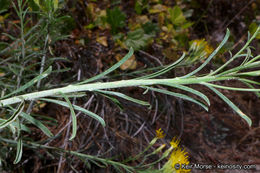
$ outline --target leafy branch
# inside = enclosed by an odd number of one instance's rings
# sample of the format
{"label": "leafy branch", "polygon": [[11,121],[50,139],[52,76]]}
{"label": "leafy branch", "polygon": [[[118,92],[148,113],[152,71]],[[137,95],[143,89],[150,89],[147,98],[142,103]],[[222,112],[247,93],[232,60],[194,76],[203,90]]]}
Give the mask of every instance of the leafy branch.
{"label": "leafy branch", "polygon": [[[33,100],[42,100],[47,102],[51,102],[70,108],[72,116],[72,126],[73,132],[70,141],[76,136],[77,123],[76,122],[75,110],[81,111],[94,118],[100,122],[104,127],[105,125],[104,120],[94,113],[71,103],[69,100],[69,94],[79,93],[83,91],[90,91],[100,93],[100,94],[120,97],[144,105],[148,105],[146,102],[127,96],[118,92],[106,91],[109,89],[134,86],[143,88],[147,91],[150,90],[187,100],[199,105],[207,111],[210,104],[208,97],[200,92],[185,85],[197,84],[205,86],[209,88],[225,102],[242,118],[246,121],[249,126],[253,125],[251,119],[240,110],[237,106],[218,90],[216,88],[231,90],[254,92],[258,93],[260,89],[255,89],[253,85],[260,85],[260,83],[247,78],[248,77],[260,75],[260,70],[256,69],[260,64],[260,56],[258,55],[254,57],[251,53],[251,47],[249,46],[252,41],[257,35],[260,29],[259,26],[256,31],[252,36],[248,35],[248,40],[246,43],[234,56],[230,53],[231,57],[228,61],[216,70],[213,71],[208,74],[200,75],[196,75],[200,70],[204,68],[226,43],[230,34],[229,30],[227,30],[225,37],[216,49],[212,53],[205,62],[193,71],[183,76],[172,78],[161,79],[156,77],[160,76],[178,66],[185,58],[185,53],[180,59],[158,71],[143,77],[139,78],[109,82],[101,82],[89,83],[91,82],[103,79],[107,75],[115,70],[134,54],[132,47],[126,56],[120,61],[104,72],[87,80],[74,84],[59,88],[52,89],[23,94],[16,96],[15,95],[24,91],[43,78],[48,76],[51,72],[50,68],[34,79],[16,90],[0,98],[0,107],[5,107],[17,103],[23,103],[16,109],[11,109],[14,113],[11,117],[11,119],[1,120],[0,129],[12,124],[14,120],[19,118],[19,115],[25,116],[20,106],[24,104],[24,101]],[[237,88],[219,85],[212,83],[218,81],[225,81],[228,80],[236,80],[244,83],[250,88]],[[185,94],[176,93],[168,90],[156,88],[156,85],[162,85],[183,90],[196,95],[202,99],[196,99]],[[224,70],[226,67],[237,58],[244,58],[244,61],[239,66]],[[63,102],[57,99],[57,96],[62,96],[67,102]],[[41,127],[45,134],[52,135],[42,127]],[[17,158],[20,158],[21,153],[17,152]],[[48,99],[44,97],[55,97],[55,99]],[[254,71],[245,71],[252,69]],[[23,146],[19,144],[20,148]]]}

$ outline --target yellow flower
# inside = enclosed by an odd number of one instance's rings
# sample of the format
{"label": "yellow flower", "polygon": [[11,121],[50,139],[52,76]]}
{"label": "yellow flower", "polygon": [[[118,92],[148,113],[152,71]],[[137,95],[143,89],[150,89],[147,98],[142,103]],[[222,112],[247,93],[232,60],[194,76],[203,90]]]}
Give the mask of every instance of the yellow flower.
{"label": "yellow flower", "polygon": [[177,147],[171,154],[171,155],[168,161],[164,166],[163,169],[163,173],[186,173],[192,171],[189,169],[184,169],[183,170],[182,165],[188,165],[189,163],[188,157],[187,154],[188,154],[183,148],[183,150],[179,147]]}
{"label": "yellow flower", "polygon": [[166,137],[165,136],[164,132],[161,130],[161,128],[157,130],[156,131],[156,137],[159,139]]}
{"label": "yellow flower", "polygon": [[206,44],[205,49],[204,49],[207,54],[208,57],[214,50],[209,44]]}
{"label": "yellow flower", "polygon": [[205,55],[207,57],[212,53],[214,49],[208,44],[208,42],[203,39],[199,39],[201,40],[193,40],[191,45],[191,49],[195,51],[196,52],[198,52],[198,54],[203,55]]}
{"label": "yellow flower", "polygon": [[174,137],[170,143],[170,144],[173,148],[177,148],[179,146],[180,140],[175,137]]}
{"label": "yellow flower", "polygon": [[190,172],[190,170],[184,169],[181,168],[181,167],[178,169],[175,168],[176,163],[177,164],[181,165],[183,164],[188,165],[189,163],[188,157],[187,154],[184,149],[182,151],[181,148],[177,148],[177,149],[173,151],[170,157],[169,161],[171,162],[171,166],[175,171],[177,173],[184,172],[182,173],[186,172]]}
{"label": "yellow flower", "polygon": [[198,47],[202,44],[204,44],[204,39],[200,39],[199,41],[198,39],[193,41],[194,45]]}
{"label": "yellow flower", "polygon": [[184,164],[188,165],[189,163],[188,157],[187,154],[188,154],[183,148],[183,150],[180,148],[178,148],[174,150],[171,155],[169,160],[171,161],[172,165],[172,167],[174,167],[176,163],[183,164]]}

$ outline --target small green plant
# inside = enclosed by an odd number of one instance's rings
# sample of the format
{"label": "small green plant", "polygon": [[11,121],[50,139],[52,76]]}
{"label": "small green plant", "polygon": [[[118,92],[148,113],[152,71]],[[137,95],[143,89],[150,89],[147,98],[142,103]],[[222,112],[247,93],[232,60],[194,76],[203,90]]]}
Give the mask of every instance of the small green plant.
{"label": "small green plant", "polygon": [[158,21],[160,28],[160,38],[155,41],[160,44],[166,43],[167,47],[164,48],[163,52],[166,57],[173,60],[176,60],[177,54],[177,52],[182,51],[184,51],[188,49],[189,37],[189,28],[194,24],[187,19],[192,15],[192,10],[186,10],[181,8],[181,5],[176,5],[173,7],[165,7],[159,12],[158,17]]}
{"label": "small green plant", "polygon": [[[64,61],[64,58],[54,57],[52,50],[52,46],[57,40],[66,38],[65,34],[59,34],[60,32],[59,26],[62,19],[58,17],[57,12],[58,10],[57,1],[48,1],[48,8],[43,8],[43,4],[39,4],[39,11],[32,11],[31,1],[18,0],[11,3],[19,19],[19,23],[11,25],[15,31],[19,31],[19,36],[2,33],[11,43],[6,44],[5,42],[1,42],[2,48],[0,51],[0,74],[1,72],[0,83],[1,97],[6,97],[15,90],[17,91],[25,89],[28,91],[40,90],[44,84],[44,89],[49,87],[43,79],[45,77],[51,73],[51,65],[56,60]],[[1,111],[0,123],[1,127],[0,131],[2,137],[14,136],[18,141],[17,146],[17,153],[14,162],[15,164],[19,162],[22,155],[23,141],[22,132],[31,132],[29,126],[34,125],[40,129],[49,137],[53,136],[49,129],[44,125],[45,121],[36,120],[38,115],[30,114],[36,103],[33,99],[28,105],[22,104],[18,106],[17,110],[10,106],[8,112]],[[0,146],[0,165],[6,165],[10,166],[2,156],[11,157],[12,153],[6,155],[7,146]],[[14,116],[9,116],[13,111],[20,114],[20,117]],[[39,19],[37,22],[33,21],[31,16],[33,15]],[[36,85],[30,85],[30,88],[23,85],[31,83]],[[9,125],[5,124],[9,122],[11,123]],[[8,118],[7,122],[4,117]],[[60,72],[59,70],[55,72]],[[25,111],[25,106],[27,110]]]}
{"label": "small green plant", "polygon": [[143,28],[139,28],[133,31],[128,32],[126,37],[127,38],[123,40],[123,42],[127,48],[133,47],[135,51],[136,50],[140,50],[141,48],[145,48],[152,40],[152,38],[154,38],[158,29],[157,25],[149,22],[148,22],[141,27]]}
{"label": "small green plant", "polygon": [[147,0],[136,0],[135,3],[135,9],[136,13],[140,15],[140,13],[141,15],[143,11],[149,7],[149,1]]}
{"label": "small green plant", "polygon": [[122,29],[125,25],[126,15],[118,8],[120,7],[116,7],[112,9],[107,9],[107,19],[106,19],[109,24],[110,24],[111,28],[111,30],[112,34],[116,34],[121,27]]}
{"label": "small green plant", "polygon": [[188,14],[185,16],[181,8],[177,5],[172,8],[169,8],[168,11],[168,15],[166,18],[166,25],[169,33],[170,32],[172,34],[172,38],[177,41],[179,47],[184,47],[187,42],[188,33],[187,29],[192,26],[193,23],[186,20],[188,19],[185,19],[191,15],[189,14]]}

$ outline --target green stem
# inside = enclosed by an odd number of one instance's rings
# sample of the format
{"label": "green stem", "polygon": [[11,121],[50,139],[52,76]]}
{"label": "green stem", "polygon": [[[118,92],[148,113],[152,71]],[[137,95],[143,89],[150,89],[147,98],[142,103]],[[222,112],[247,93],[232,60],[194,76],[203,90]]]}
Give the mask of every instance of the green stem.
{"label": "green stem", "polygon": [[96,83],[87,84],[79,85],[67,85],[69,86],[59,88],[46,90],[17,96],[2,100],[0,100],[0,107],[4,107],[4,106],[12,104],[21,102],[21,97],[25,100],[31,100],[46,97],[57,95],[61,92],[65,94],[68,93],[78,92],[83,91],[93,91],[103,89],[108,89],[125,87],[138,86],[148,86],[161,84],[165,84],[165,83],[182,85],[191,84],[198,84],[202,82],[210,82],[223,80],[234,79],[234,77],[230,76],[217,77],[213,76],[206,76],[202,77],[197,77],[181,78],[177,77],[172,79],[157,79],[135,80],[134,79],[128,80],[124,80],[112,82]]}

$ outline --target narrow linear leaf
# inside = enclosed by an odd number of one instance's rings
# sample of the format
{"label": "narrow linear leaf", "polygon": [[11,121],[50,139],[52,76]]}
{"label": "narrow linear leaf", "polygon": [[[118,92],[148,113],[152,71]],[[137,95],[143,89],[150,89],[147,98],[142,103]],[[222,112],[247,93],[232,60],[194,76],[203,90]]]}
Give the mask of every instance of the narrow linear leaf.
{"label": "narrow linear leaf", "polygon": [[260,55],[258,55],[252,59],[246,63],[245,62],[246,65],[250,64],[259,59],[260,59]]}
{"label": "narrow linear leaf", "polygon": [[16,134],[16,129],[13,125],[12,123],[8,125],[8,127],[14,136],[15,132]]}
{"label": "narrow linear leaf", "polygon": [[[28,128],[28,127],[23,124],[21,124],[21,130],[25,131],[29,133],[32,131]],[[8,126],[13,126],[10,128],[14,128],[14,127],[18,128],[18,123],[17,122],[13,122]],[[0,123],[7,121],[5,120],[0,118]]]}
{"label": "narrow linear leaf", "polygon": [[40,80],[44,78],[50,74],[52,70],[52,69],[51,65],[47,70],[33,79],[27,83],[11,93],[10,93],[0,99],[3,99],[15,94],[20,92],[28,88]]}
{"label": "narrow linear leaf", "polygon": [[18,38],[11,36],[13,35],[11,35],[7,33],[3,33],[1,34],[7,37],[11,40],[16,40]]}
{"label": "narrow linear leaf", "polygon": [[169,91],[161,89],[149,87],[144,87],[142,88],[146,88],[150,90],[158,92],[169,95],[176,97],[178,97],[182,99],[190,101],[196,104],[197,104],[203,108],[207,111],[208,111],[208,107],[204,104],[199,101],[196,100],[186,95],[182,94]]}
{"label": "narrow linear leaf", "polygon": [[[84,92],[76,92],[74,93],[69,93],[65,95],[68,97],[69,98],[70,97],[74,97],[72,98],[77,97],[81,97],[86,96],[86,93]],[[60,98],[64,96],[58,95],[54,95],[50,97],[55,97]]]}
{"label": "narrow linear leaf", "polygon": [[66,95],[63,93],[61,92],[59,93],[63,96],[67,103],[69,107],[71,113],[72,127],[72,133],[70,138],[69,139],[69,140],[73,140],[75,138],[77,130],[77,120],[75,112],[73,107],[70,101]]}
{"label": "narrow linear leaf", "polygon": [[[101,117],[96,114],[81,107],[76,105],[73,105],[73,107],[74,109],[82,112],[95,119],[101,123],[101,125],[105,127],[105,122]],[[69,108],[69,105],[65,102],[57,100],[44,98],[42,98],[39,100],[50,102],[61,105],[61,106],[65,106],[65,107]]]}
{"label": "narrow linear leaf", "polygon": [[[37,127],[42,130],[43,133],[49,137],[50,137],[54,136],[46,126],[40,121],[36,119],[30,115],[26,113],[22,112],[21,113],[21,117],[22,117],[28,121],[33,124]],[[11,106],[10,109],[12,109],[14,112],[14,110]]]}
{"label": "narrow linear leaf", "polygon": [[[250,84],[260,85],[260,82],[253,81],[248,79],[239,78],[237,79],[251,88],[254,89],[256,88],[252,85]],[[260,93],[256,91],[255,93],[257,97],[260,97]]]}
{"label": "narrow linear leaf", "polygon": [[24,108],[25,103],[24,102],[23,100],[18,107],[9,119],[5,120],[4,122],[0,124],[0,129],[5,127],[12,123],[12,122],[16,120],[16,118],[20,115]]}
{"label": "narrow linear leaf", "polygon": [[257,71],[244,72],[236,74],[236,75],[241,76],[260,76],[260,70],[255,70]]}
{"label": "narrow linear leaf", "polygon": [[238,78],[239,81],[244,82],[250,83],[253,84],[260,85],[260,82],[253,81],[248,79],[240,78]]}
{"label": "narrow linear leaf", "polygon": [[20,136],[17,143],[17,148],[16,157],[13,163],[16,164],[20,162],[22,155],[23,149],[22,151],[23,147],[23,144],[22,139]]}
{"label": "narrow linear leaf", "polygon": [[175,84],[169,83],[162,83],[160,84],[165,85],[176,88],[189,92],[196,95],[200,97],[209,105],[210,105],[210,102],[207,96],[200,92],[196,90],[186,86],[182,85]]}
{"label": "narrow linear leaf", "polygon": [[250,88],[239,88],[224,86],[219,85],[203,82],[201,82],[201,84],[214,87],[217,88],[228,90],[243,91],[252,92],[256,92],[260,91],[260,89]]}
{"label": "narrow linear leaf", "polygon": [[134,51],[132,47],[131,47],[128,53],[126,53],[128,54],[124,56],[122,60],[119,61],[111,67],[102,73],[91,78],[81,82],[76,85],[84,84],[97,80],[101,78],[110,73],[119,67],[127,60],[133,55]]}
{"label": "narrow linear leaf", "polygon": [[22,144],[23,144],[22,140],[21,131],[21,124],[19,120],[19,118],[17,118],[18,128],[17,127],[18,131],[18,139],[17,146],[16,157],[13,163],[16,164],[20,162],[22,155],[23,149],[22,151],[23,147]]}
{"label": "narrow linear leaf", "polygon": [[148,79],[156,77],[161,75],[171,70],[177,66],[181,61],[182,63],[182,61],[185,57],[185,53],[183,53],[183,54],[178,60],[162,69],[158,71],[151,74],[136,78],[137,79]]}
{"label": "narrow linear leaf", "polygon": [[[248,31],[248,39],[244,46],[233,56],[224,64],[214,71],[209,74],[209,76],[215,75],[216,74],[223,69],[235,59],[239,57],[239,55],[241,55],[246,48],[248,48],[249,45],[252,41],[257,35],[257,34],[260,30],[260,27],[258,27],[256,31],[252,36],[253,37],[250,37],[250,33]],[[250,61],[246,63],[246,64],[250,63]]]}
{"label": "narrow linear leaf", "polygon": [[258,62],[247,63],[242,66],[235,67],[229,70],[227,70],[223,72],[216,75],[217,77],[220,76],[227,75],[231,75],[229,74],[235,75],[236,72],[237,74],[237,72],[242,70],[247,69],[247,70],[251,68],[255,68],[260,66],[260,61],[256,61]]}
{"label": "narrow linear leaf", "polygon": [[213,87],[209,85],[205,84],[205,86],[206,86],[212,90],[214,92],[224,101],[236,112],[247,122],[250,127],[251,127],[252,123],[252,120],[245,114],[232,102],[225,96],[220,92]]}
{"label": "narrow linear leaf", "polygon": [[[23,124],[20,125],[21,126],[21,128],[20,126],[21,130],[26,132],[31,133],[31,132],[30,128]],[[13,125],[17,128],[19,125],[18,123],[17,122],[13,122],[12,125]]]}
{"label": "narrow linear leaf", "polygon": [[[249,83],[248,83],[244,81],[242,81],[244,84],[253,89],[255,89],[254,86]],[[255,93],[257,97],[260,97],[260,93],[256,91]]]}
{"label": "narrow linear leaf", "polygon": [[252,55],[251,54],[251,50],[249,46],[247,49],[247,53],[245,58],[243,62],[242,62],[240,66],[242,66],[246,63],[247,63],[249,59]]}
{"label": "narrow linear leaf", "polygon": [[[89,163],[90,162],[94,164],[100,168],[106,168],[108,165],[104,162],[101,164],[96,161],[93,159],[89,159]],[[102,166],[102,164],[103,164],[103,165]]]}
{"label": "narrow linear leaf", "polygon": [[115,106],[119,106],[117,107],[121,110],[119,111],[123,111],[123,107],[119,100],[115,98],[105,94],[100,93],[98,93],[104,97],[108,98],[109,99],[114,103],[117,105]]}
{"label": "narrow linear leaf", "polygon": [[147,102],[137,99],[131,97],[121,93],[112,91],[99,90],[95,90],[97,91],[104,94],[112,95],[117,96],[126,100],[128,100],[135,103],[146,106],[150,106],[151,105]]}
{"label": "narrow linear leaf", "polygon": [[[122,75],[127,76],[133,76],[137,74],[147,73],[148,72],[161,70],[168,67],[170,65],[163,65],[165,66],[160,66],[148,68],[145,68],[131,72],[124,73],[124,72],[121,74],[117,74],[113,75],[113,77],[122,76]],[[139,78],[134,78],[137,79]]]}
{"label": "narrow linear leaf", "polygon": [[186,78],[191,76],[197,73],[198,72],[208,64],[211,60],[218,52],[224,45],[227,41],[230,35],[230,33],[229,29],[227,29],[226,34],[224,38],[220,44],[211,54],[204,63],[197,68],[197,69],[186,75],[181,77],[182,78]]}
{"label": "narrow linear leaf", "polygon": [[54,136],[48,128],[40,121],[36,119],[30,115],[26,113],[22,112],[21,115],[22,117],[37,127],[46,135],[49,137],[53,137]]}

